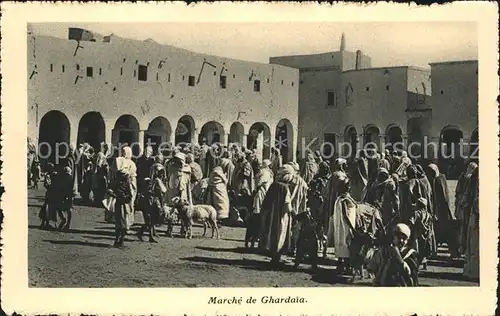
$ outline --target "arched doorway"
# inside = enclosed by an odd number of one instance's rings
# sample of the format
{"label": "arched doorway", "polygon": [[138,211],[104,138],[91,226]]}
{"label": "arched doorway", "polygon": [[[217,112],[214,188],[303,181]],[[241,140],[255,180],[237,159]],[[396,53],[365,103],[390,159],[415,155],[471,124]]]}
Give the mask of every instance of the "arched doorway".
{"label": "arched doorway", "polygon": [[463,169],[463,157],[461,157],[461,152],[464,149],[460,147],[461,140],[463,139],[463,133],[458,127],[454,126],[446,126],[441,132],[440,138],[439,155],[439,165],[440,171],[446,175],[448,179],[456,180]]}
{"label": "arched doorway", "polygon": [[175,144],[177,145],[183,143],[191,143],[192,141],[195,130],[195,124],[194,120],[191,116],[187,115],[186,115],[182,117],[181,117],[178,122],[176,127],[175,134]]}
{"label": "arched doorway", "polygon": [[224,131],[223,126],[219,123],[214,121],[210,121],[203,125],[203,126],[199,135],[199,137],[198,142],[201,144],[206,143],[207,145],[211,145],[215,143],[224,143]]}
{"label": "arched doorway", "polygon": [[371,149],[379,151],[380,149],[380,141],[379,143],[380,137],[379,138],[380,132],[380,131],[377,126],[372,125],[368,125],[364,130],[364,145],[365,149]]}
{"label": "arched doorway", "polygon": [[345,143],[342,150],[344,156],[347,157],[354,157],[357,155],[358,147],[358,137],[357,132],[354,126],[347,126],[344,133],[344,141]]}
{"label": "arched doorway", "polygon": [[288,119],[283,119],[278,122],[276,129],[275,138],[275,146],[280,152],[283,159],[283,163],[287,163],[293,161],[293,127],[291,123]]}
{"label": "arched doorway", "polygon": [[[70,145],[70,123],[66,115],[59,111],[54,110],[46,113],[41,120],[39,130],[39,136],[38,151],[40,159],[44,168],[47,162],[57,164],[60,158],[65,158],[68,154],[67,148],[68,149]],[[56,150],[58,150],[58,156],[56,160]]]}
{"label": "arched doorway", "polygon": [[472,161],[478,162],[479,160],[479,146],[478,133],[478,129],[476,128],[471,134],[470,141],[469,150],[469,159],[474,160]]}
{"label": "arched doorway", "polygon": [[79,123],[78,128],[77,144],[87,143],[94,148],[96,152],[100,150],[101,144],[103,142],[105,142],[105,123],[100,113],[98,112],[88,112],[82,116]]}
{"label": "arched doorway", "polygon": [[230,128],[229,141],[227,141],[231,144],[236,144],[243,145],[244,128],[242,124],[238,122],[234,122],[231,126]]}
{"label": "arched doorway", "polygon": [[403,150],[404,146],[403,145],[403,139],[402,132],[401,128],[397,125],[393,124],[394,125],[389,125],[386,130],[385,141],[385,148],[380,148],[380,150],[387,149],[391,150],[391,152],[397,150]]}
{"label": "arched doorway", "polygon": [[[160,145],[169,141],[171,133],[171,126],[169,122],[165,117],[160,116],[153,119],[150,123],[147,130],[144,134],[144,148],[149,145],[153,148],[154,153],[157,153]],[[164,154],[168,154],[167,152],[170,147],[170,143],[169,145],[163,145],[162,147]]]}
{"label": "arched doorway", "polygon": [[114,127],[113,132],[114,145],[120,148],[120,146],[130,146],[135,157],[139,155],[140,151],[139,136],[139,132],[140,128],[137,120],[134,116],[130,115],[123,115],[117,119]]}
{"label": "arched doorway", "polygon": [[252,150],[257,148],[258,153],[262,155],[262,156],[258,158],[262,161],[262,159],[266,159],[270,157],[270,144],[271,140],[270,133],[270,129],[268,125],[261,122],[257,122],[250,127],[249,132],[247,138],[247,145],[246,143],[247,148]]}

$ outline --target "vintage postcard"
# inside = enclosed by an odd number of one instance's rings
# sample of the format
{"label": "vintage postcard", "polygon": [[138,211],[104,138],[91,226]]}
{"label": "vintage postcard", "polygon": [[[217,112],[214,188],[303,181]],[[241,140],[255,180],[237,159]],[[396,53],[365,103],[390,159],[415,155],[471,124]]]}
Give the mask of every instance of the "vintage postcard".
{"label": "vintage postcard", "polygon": [[4,220],[2,230],[2,305],[7,313],[32,314],[279,315],[386,314],[433,313],[486,315],[495,312],[498,223],[498,77],[497,4],[465,2],[434,6],[379,3],[368,6],[283,3],[146,4],[8,3],[2,5],[2,175]]}

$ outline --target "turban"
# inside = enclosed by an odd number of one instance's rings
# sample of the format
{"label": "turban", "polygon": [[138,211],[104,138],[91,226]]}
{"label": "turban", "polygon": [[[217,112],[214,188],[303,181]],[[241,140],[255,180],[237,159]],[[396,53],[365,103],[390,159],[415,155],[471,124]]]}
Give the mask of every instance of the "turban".
{"label": "turban", "polygon": [[410,228],[405,224],[401,223],[400,223],[396,225],[394,229],[394,233],[399,233],[404,235],[408,238],[410,238],[411,232]]}
{"label": "turban", "polygon": [[271,161],[268,159],[264,159],[262,162],[262,168],[269,168],[271,165]]}

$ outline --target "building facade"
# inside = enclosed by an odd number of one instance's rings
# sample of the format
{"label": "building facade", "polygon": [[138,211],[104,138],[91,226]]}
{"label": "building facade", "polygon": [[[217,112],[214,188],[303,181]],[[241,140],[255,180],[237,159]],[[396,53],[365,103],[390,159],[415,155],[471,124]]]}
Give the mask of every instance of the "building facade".
{"label": "building facade", "polygon": [[270,156],[270,147],[275,139],[284,139],[287,146],[281,146],[285,161],[294,159],[298,130],[298,91],[299,71],[289,67],[243,61],[196,53],[186,50],[156,43],[151,40],[142,41],[126,39],[112,35],[103,37],[84,30],[71,28],[66,39],[28,34],[28,136],[36,142],[52,144],[64,142],[74,145],[85,142],[97,147],[101,142],[139,144],[133,148],[136,154],[143,150],[144,144],[148,140],[157,144],[162,142],[239,143],[250,148],[259,147],[264,158]]}
{"label": "building facade", "polygon": [[[270,63],[297,68],[300,72],[299,91],[299,151],[308,149],[319,150],[326,156],[332,156],[336,153],[346,156],[353,156],[357,149],[370,145],[379,149],[391,149],[400,148],[410,151],[413,157],[439,161],[443,168],[449,168],[439,147],[444,143],[448,144],[448,149],[461,141],[477,140],[477,61],[468,61],[437,63],[430,64],[430,69],[409,66],[372,68],[371,58],[360,51],[354,52],[346,51],[345,35],[341,37],[340,51],[309,55],[270,57]],[[464,146],[466,156],[470,151],[470,147]]]}
{"label": "building facade", "polygon": [[[85,30],[71,28],[66,39],[28,34],[28,95],[29,101],[28,136],[40,143],[66,142],[75,145],[84,141],[96,146],[101,142],[118,143],[140,143],[134,150],[139,153],[147,140],[157,143],[208,142],[239,143],[250,148],[258,148],[261,157],[270,157],[270,146],[278,144],[286,161],[294,160],[307,149],[322,150],[324,157],[339,154],[353,156],[357,150],[368,144],[379,149],[403,147],[414,156],[424,156],[437,161],[445,171],[461,163],[445,156],[461,142],[477,144],[478,108],[478,61],[459,61],[430,64],[430,70],[410,66],[373,68],[369,56],[360,51],[352,52],[346,50],[346,38],[342,37],[339,51],[309,55],[270,57],[270,64],[255,63],[197,53],[148,40],[144,41],[125,39],[113,35],[103,37]],[[478,146],[473,144],[462,147],[470,154]]]}

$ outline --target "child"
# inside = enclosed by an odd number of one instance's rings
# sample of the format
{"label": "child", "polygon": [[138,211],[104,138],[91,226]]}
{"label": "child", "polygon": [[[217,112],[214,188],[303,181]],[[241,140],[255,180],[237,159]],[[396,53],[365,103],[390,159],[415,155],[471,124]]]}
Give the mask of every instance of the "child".
{"label": "child", "polygon": [[55,210],[55,203],[57,199],[57,189],[55,185],[57,173],[53,164],[49,162],[46,173],[44,177],[44,186],[46,190],[45,198],[44,203],[41,208],[39,213],[39,217],[41,221],[40,229],[53,229],[54,227],[50,225],[50,221],[57,222],[57,216]]}
{"label": "child", "polygon": [[311,261],[312,269],[315,270],[317,269],[318,249],[318,239],[319,241],[318,226],[314,220],[309,210],[307,212],[303,212],[296,216],[296,220],[301,223],[300,230],[297,243],[297,247],[295,259],[295,263],[294,267],[298,268],[305,255],[308,255]]}
{"label": "child", "polygon": [[32,180],[33,183],[32,188],[38,189],[38,184],[40,180],[41,176],[41,172],[40,163],[37,159],[33,163],[31,168]]}
{"label": "child", "polygon": [[65,166],[63,173],[59,177],[58,181],[59,191],[58,193],[59,195],[57,203],[58,205],[57,209],[60,217],[61,217],[61,221],[58,227],[64,231],[68,231],[70,226],[72,217],[73,197],[73,183],[72,170],[70,166]]}
{"label": "child", "polygon": [[374,286],[399,286],[403,287],[410,286],[418,286],[418,255],[416,250],[408,246],[408,240],[411,234],[410,228],[406,224],[398,223],[393,230],[392,239],[389,244],[382,247],[374,256],[373,261],[378,261],[378,264],[374,268],[376,275],[373,281]]}

